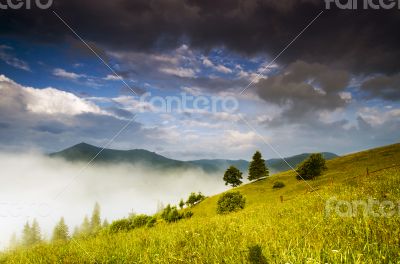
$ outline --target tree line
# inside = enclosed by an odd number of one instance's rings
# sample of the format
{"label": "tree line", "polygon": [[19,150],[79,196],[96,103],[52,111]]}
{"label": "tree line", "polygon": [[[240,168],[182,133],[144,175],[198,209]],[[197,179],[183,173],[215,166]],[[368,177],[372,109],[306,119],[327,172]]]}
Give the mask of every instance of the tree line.
{"label": "tree line", "polygon": [[[100,204],[95,203],[92,213],[91,217],[85,216],[81,225],[76,227],[75,228],[72,234],[71,234],[68,226],[65,222],[64,217],[61,217],[57,223],[54,228],[51,236],[50,241],[55,243],[60,242],[65,242],[73,238],[78,238],[85,237],[97,234],[101,230],[109,226],[108,222],[105,218],[103,222],[101,220]],[[23,228],[21,237],[19,240],[15,232],[12,236],[10,242],[10,248],[12,249],[20,247],[30,247],[41,243],[46,242],[46,240],[41,231],[41,229],[36,219],[33,219],[32,222],[26,222]]]}
{"label": "tree line", "polygon": [[[314,153],[316,154],[311,154],[308,158],[298,165],[295,171],[296,173],[296,178],[299,180],[311,180],[319,176],[327,169],[326,165],[326,161],[321,153]],[[256,151],[252,158],[252,160],[249,165],[248,172],[248,181],[255,181],[269,176],[269,170],[265,161],[262,157],[260,151]],[[234,166],[230,166],[225,172],[223,178],[225,185],[229,185],[233,187],[239,187],[243,182],[243,173],[239,169]],[[284,187],[283,183],[280,183],[278,187]]]}

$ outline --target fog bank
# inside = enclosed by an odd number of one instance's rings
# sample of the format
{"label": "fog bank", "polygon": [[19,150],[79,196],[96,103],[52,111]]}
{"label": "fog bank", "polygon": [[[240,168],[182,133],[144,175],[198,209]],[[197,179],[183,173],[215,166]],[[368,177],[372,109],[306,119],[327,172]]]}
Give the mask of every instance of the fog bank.
{"label": "fog bank", "polygon": [[58,159],[52,159],[37,153],[21,154],[12,154],[0,153],[0,248],[4,248],[8,243],[10,237],[14,231],[20,237],[23,225],[28,220],[37,219],[46,238],[50,238],[52,229],[61,216],[64,216],[71,233],[74,226],[80,224],[85,215],[90,215],[95,202],[99,202],[101,207],[102,219],[106,218],[110,221],[123,217],[133,212],[151,214],[155,213],[159,204],[176,203],[182,198],[186,198],[193,191],[200,191],[207,195],[211,195],[226,190],[222,179],[222,175],[208,174],[200,170],[188,170],[162,171],[140,165],[123,164],[86,166],[86,163],[71,163]]}

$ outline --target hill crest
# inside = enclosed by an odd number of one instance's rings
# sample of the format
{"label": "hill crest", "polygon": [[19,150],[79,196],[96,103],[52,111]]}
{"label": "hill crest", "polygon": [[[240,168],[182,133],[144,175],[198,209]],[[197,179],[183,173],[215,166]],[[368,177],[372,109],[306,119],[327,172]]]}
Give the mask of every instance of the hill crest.
{"label": "hill crest", "polygon": [[[62,158],[71,162],[89,162],[93,160],[94,163],[128,163],[133,164],[140,163],[157,168],[166,169],[201,169],[208,173],[217,172],[222,172],[232,165],[238,168],[246,174],[250,162],[242,159],[237,160],[221,159],[203,159],[187,161],[182,161],[168,158],[157,153],[142,149],[122,150],[109,149],[97,147],[84,142],[80,143],[55,153],[48,154],[51,157]],[[289,170],[290,168],[287,163],[288,163],[293,167],[295,167],[310,155],[310,152],[301,154],[285,158],[286,162],[281,159],[272,159],[266,160],[266,162],[271,174]],[[338,157],[336,154],[328,152],[323,152],[324,157],[328,160]],[[96,160],[92,159],[97,155]]]}

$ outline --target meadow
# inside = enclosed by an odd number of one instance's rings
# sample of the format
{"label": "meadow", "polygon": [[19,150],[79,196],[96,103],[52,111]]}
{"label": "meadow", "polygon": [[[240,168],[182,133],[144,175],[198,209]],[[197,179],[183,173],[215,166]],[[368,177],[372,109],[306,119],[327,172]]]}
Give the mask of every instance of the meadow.
{"label": "meadow", "polygon": [[[328,170],[319,178],[305,182],[297,180],[294,171],[283,172],[233,189],[241,192],[246,198],[246,206],[243,210],[225,215],[216,214],[217,201],[220,195],[209,197],[191,209],[194,217],[174,223],[167,223],[159,219],[154,227],[146,227],[119,233],[102,232],[92,237],[76,239],[60,243],[43,243],[27,249],[21,248],[4,252],[0,256],[0,263],[372,263],[400,263],[400,208],[398,203],[400,196],[400,144],[396,144],[348,155],[327,161]],[[390,201],[398,205],[391,216],[378,216],[361,212],[346,217],[332,211],[327,212],[327,204],[333,199],[347,201]],[[260,259],[249,258],[251,250],[259,247]],[[277,180],[283,182],[285,187],[278,189],[271,188]],[[386,208],[374,208],[379,211]]]}

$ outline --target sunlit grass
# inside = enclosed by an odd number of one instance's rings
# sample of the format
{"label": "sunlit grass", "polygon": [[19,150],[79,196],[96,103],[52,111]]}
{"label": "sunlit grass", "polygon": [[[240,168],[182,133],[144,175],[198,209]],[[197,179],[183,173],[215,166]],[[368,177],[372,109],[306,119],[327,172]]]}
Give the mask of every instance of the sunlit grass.
{"label": "sunlit grass", "polygon": [[[244,210],[226,215],[217,215],[216,210],[218,196],[211,197],[190,209],[194,214],[193,218],[170,224],[159,222],[155,227],[137,229],[127,233],[110,234],[104,233],[92,238],[74,240],[64,244],[43,244],[30,249],[22,249],[6,253],[0,259],[0,263],[247,263],[248,246],[260,245],[268,263],[400,263],[400,220],[399,213],[391,217],[375,217],[359,215],[355,217],[342,217],[324,214],[326,201],[333,197],[348,201],[372,198],[397,202],[400,198],[400,168],[393,168],[366,175],[366,167],[370,172],[400,163],[400,145],[394,145],[331,160],[327,163],[328,169],[322,177],[306,183],[296,180],[294,172],[285,172],[260,181],[237,188],[246,198],[246,206]],[[281,180],[286,186],[281,189],[272,189],[273,183]]]}

